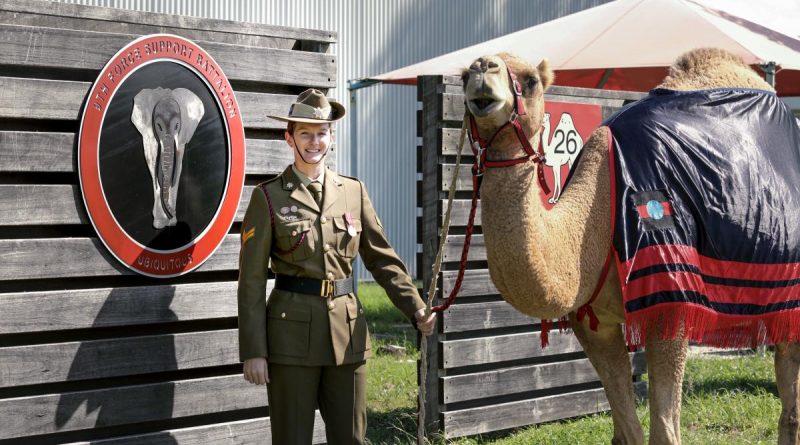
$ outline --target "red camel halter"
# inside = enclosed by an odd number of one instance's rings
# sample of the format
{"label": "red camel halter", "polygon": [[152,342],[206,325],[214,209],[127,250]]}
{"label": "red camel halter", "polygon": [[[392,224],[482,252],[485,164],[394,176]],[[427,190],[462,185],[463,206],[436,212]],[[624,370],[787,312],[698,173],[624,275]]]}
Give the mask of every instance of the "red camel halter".
{"label": "red camel halter", "polygon": [[[486,168],[495,168],[506,167],[531,161],[539,164],[543,163],[545,157],[540,143],[538,152],[533,149],[522,128],[519,117],[526,114],[522,98],[522,88],[511,68],[507,68],[511,89],[514,96],[514,106],[508,121],[496,131],[488,141],[480,137],[474,117],[470,113],[470,144],[475,159],[472,169],[473,192],[470,212],[467,225],[458,274],[453,288],[444,303],[433,307],[431,312],[440,312],[447,309],[454,301],[460,289],[464,276],[474,225],[474,221],[481,180]],[[515,159],[496,161],[486,160],[486,151],[496,137],[508,127],[513,127],[526,155]],[[537,169],[540,186],[548,195],[550,191],[545,179],[543,168],[539,165]]]}

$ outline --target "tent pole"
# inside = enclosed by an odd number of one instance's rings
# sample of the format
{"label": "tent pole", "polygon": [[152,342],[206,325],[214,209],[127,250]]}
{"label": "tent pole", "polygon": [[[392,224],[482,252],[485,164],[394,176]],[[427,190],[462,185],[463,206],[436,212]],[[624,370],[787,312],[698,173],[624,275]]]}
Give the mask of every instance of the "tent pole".
{"label": "tent pole", "polygon": [[603,89],[608,80],[613,73],[614,69],[612,68],[607,68],[604,73],[603,76],[596,86],[597,89]]}
{"label": "tent pole", "polygon": [[349,133],[350,145],[350,168],[349,172],[351,176],[357,177],[358,149],[358,142],[357,119],[358,118],[357,99],[356,89],[349,89],[350,94],[349,125],[350,135]]}
{"label": "tent pole", "polygon": [[761,69],[765,72],[765,79],[768,84],[774,88],[775,88],[776,78],[775,80],[776,72],[776,62],[770,61],[771,62],[764,63],[759,65]]}

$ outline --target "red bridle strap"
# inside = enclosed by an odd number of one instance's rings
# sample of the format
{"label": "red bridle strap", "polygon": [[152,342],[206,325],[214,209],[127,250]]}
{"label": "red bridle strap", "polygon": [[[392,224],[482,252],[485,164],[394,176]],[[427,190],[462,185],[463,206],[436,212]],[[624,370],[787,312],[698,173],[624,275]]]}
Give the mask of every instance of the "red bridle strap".
{"label": "red bridle strap", "polygon": [[[441,312],[449,307],[454,301],[460,289],[464,276],[473,230],[481,179],[486,168],[505,167],[531,161],[541,164],[545,159],[542,146],[540,141],[538,152],[534,150],[524,132],[519,121],[519,116],[526,114],[522,98],[522,88],[513,72],[507,67],[509,78],[514,96],[514,110],[508,121],[487,141],[480,136],[474,117],[470,114],[470,128],[469,135],[472,149],[475,159],[472,170],[473,193],[470,212],[467,225],[458,274],[452,290],[449,295],[442,304],[432,307],[432,312]],[[497,136],[501,132],[508,126],[512,126],[527,156],[509,160],[495,161],[486,161],[486,151]],[[543,168],[539,165],[537,169],[540,185],[546,194],[551,193],[545,179]],[[545,336],[543,342],[547,342]]]}
{"label": "red bridle strap", "polygon": [[[538,152],[533,148],[523,130],[520,122],[519,117],[526,114],[524,103],[522,99],[522,87],[514,73],[507,66],[507,71],[512,92],[514,96],[514,109],[508,121],[496,131],[492,137],[487,141],[480,136],[474,116],[470,115],[470,137],[472,150],[476,158],[476,164],[473,168],[473,175],[481,176],[487,168],[501,168],[523,163],[531,160],[536,163],[543,163],[545,159],[541,140],[538,145]],[[513,127],[516,135],[526,155],[515,159],[495,161],[486,159],[487,150],[497,136],[509,126]],[[538,165],[537,174],[541,187],[545,194],[549,194],[550,190],[546,181],[543,168]]]}

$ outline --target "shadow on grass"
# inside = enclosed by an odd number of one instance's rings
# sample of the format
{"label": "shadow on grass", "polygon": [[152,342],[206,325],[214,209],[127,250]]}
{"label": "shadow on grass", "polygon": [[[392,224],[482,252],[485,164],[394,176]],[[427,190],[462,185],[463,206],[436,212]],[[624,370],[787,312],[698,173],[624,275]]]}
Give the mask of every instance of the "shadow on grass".
{"label": "shadow on grass", "polygon": [[766,391],[778,397],[777,386],[774,380],[756,377],[738,376],[734,378],[709,378],[698,380],[689,378],[685,379],[683,387],[684,392],[684,396],[697,397],[718,395],[731,392],[735,392],[746,393],[756,395]]}
{"label": "shadow on grass", "polygon": [[410,408],[400,408],[388,411],[380,412],[373,410],[368,410],[367,415],[367,432],[366,437],[368,443],[373,445],[384,444],[416,444],[417,415],[416,411]]}
{"label": "shadow on grass", "polygon": [[[402,408],[384,412],[379,412],[372,410],[368,410],[368,425],[366,438],[369,445],[415,445],[417,430],[417,412],[409,408]],[[477,445],[492,444],[499,440],[512,437],[529,427],[521,427],[470,436],[470,443]],[[435,434],[427,437],[429,445],[444,445],[451,442]]]}

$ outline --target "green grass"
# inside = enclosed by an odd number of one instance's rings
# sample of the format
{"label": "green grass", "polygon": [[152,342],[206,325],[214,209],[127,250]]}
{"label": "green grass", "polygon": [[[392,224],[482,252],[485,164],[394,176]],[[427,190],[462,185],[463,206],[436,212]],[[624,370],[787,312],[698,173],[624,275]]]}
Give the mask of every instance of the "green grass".
{"label": "green grass", "polygon": [[[780,405],[774,380],[773,355],[769,352],[764,358],[754,354],[730,358],[689,358],[686,368],[681,426],[683,444],[700,445],[748,445],[777,443],[777,427]],[[368,426],[367,439],[370,444],[404,445],[416,443],[416,361],[419,355],[415,345],[416,334],[378,286],[359,282],[359,292],[372,333],[378,335],[373,340],[374,357],[368,361]],[[432,445],[573,445],[609,445],[612,434],[612,423],[609,415],[605,413],[585,417],[467,438],[451,440],[433,439]],[[397,357],[376,353],[383,344],[396,344],[407,347],[406,357]],[[647,434],[649,414],[646,404],[638,406],[637,414]]]}

